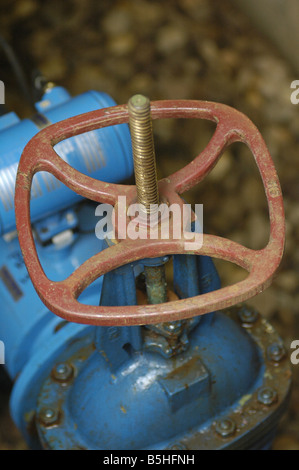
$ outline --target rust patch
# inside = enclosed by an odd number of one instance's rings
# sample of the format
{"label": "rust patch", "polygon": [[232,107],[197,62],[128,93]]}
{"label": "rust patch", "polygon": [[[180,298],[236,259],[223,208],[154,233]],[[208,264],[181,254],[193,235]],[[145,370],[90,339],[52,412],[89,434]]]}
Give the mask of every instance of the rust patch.
{"label": "rust patch", "polygon": [[[198,361],[201,359],[197,356],[195,356],[191,358],[191,359],[175,369],[173,369],[170,373],[165,376],[165,379],[177,379],[179,376],[181,380],[185,377],[190,377],[190,373],[191,375],[194,370],[196,372],[198,369]],[[188,388],[188,386],[186,383],[185,387]]]}

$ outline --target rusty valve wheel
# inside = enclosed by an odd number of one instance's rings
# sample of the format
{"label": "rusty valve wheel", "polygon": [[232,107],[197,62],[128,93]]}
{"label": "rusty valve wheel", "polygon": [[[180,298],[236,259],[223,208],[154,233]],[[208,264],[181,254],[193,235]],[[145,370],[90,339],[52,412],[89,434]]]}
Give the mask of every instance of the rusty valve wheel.
{"label": "rusty valve wheel", "polygon": [[[249,119],[239,112],[225,105],[209,102],[177,100],[151,102],[151,119],[176,118],[206,119],[217,123],[215,132],[208,145],[191,163],[158,183],[160,199],[169,203],[184,204],[179,195],[196,185],[210,172],[228,145],[235,142],[243,142],[249,147],[259,169],[268,202],[270,225],[270,238],[265,248],[258,250],[249,249],[237,243],[218,236],[203,234],[203,243],[200,248],[186,251],[184,239],[152,239],[122,240],[90,258],[79,267],[64,281],[54,282],[47,278],[39,262],[30,224],[30,195],[33,176],[40,171],[49,172],[75,192],[94,201],[113,205],[117,211],[118,196],[126,196],[128,205],[137,200],[136,186],[108,184],[84,175],[71,167],[55,153],[53,146],[62,140],[91,130],[129,122],[129,114],[127,105],[113,107],[87,113],[50,126],[42,130],[27,144],[20,161],[16,182],[15,207],[18,236],[24,259],[33,284],[42,301],[52,312],[69,321],[97,325],[138,325],[165,322],[188,318],[231,306],[247,299],[261,292],[269,285],[282,257],[284,245],[284,216],[282,196],[279,181],[270,155],[261,135]],[[172,254],[186,254],[205,255],[235,263],[249,272],[247,278],[233,285],[195,297],[153,305],[115,306],[91,306],[80,303],[77,299],[84,289],[102,275],[118,267],[141,259],[159,257]]]}

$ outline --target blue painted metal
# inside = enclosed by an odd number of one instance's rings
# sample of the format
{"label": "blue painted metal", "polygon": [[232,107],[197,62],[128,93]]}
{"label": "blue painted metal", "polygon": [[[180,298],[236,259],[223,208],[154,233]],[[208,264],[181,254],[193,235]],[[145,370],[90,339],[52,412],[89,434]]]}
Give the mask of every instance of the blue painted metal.
{"label": "blue painted metal", "polygon": [[[43,191],[32,200],[32,222],[43,217],[34,227],[37,237],[40,260],[48,276],[54,280],[60,280],[66,277],[85,260],[102,249],[102,241],[97,239],[92,233],[80,233],[90,229],[82,213],[87,212],[90,221],[96,222],[93,205],[93,219],[90,214],[91,208],[87,206],[83,209],[76,209],[79,215],[73,210],[82,198],[61,184],[48,180],[47,185],[42,176],[37,175],[40,179],[37,186]],[[32,351],[39,348],[39,336],[44,341],[42,331],[49,322],[53,329],[59,322],[42,304],[36,294],[27,273],[20,250],[17,238],[8,237],[0,239],[0,291],[3,301],[0,320],[1,336],[6,343],[8,372],[14,379],[29,359]],[[82,172],[87,171],[84,163],[87,159],[92,168],[91,175],[100,179],[117,182],[129,177],[133,170],[129,131],[126,125],[103,129],[104,133],[93,132],[65,141],[64,145],[57,150],[68,162]],[[15,230],[13,209],[14,177],[17,164],[24,146],[38,130],[34,123],[29,119],[19,120],[14,114],[10,113],[0,119],[2,130],[0,134],[0,216],[3,232]],[[67,91],[60,87],[55,87],[45,94],[42,101],[37,104],[37,109],[42,110],[48,121],[53,122],[84,112],[90,111],[100,107],[113,105],[114,101],[105,93],[89,92],[71,99]],[[56,244],[44,245],[56,235],[67,230],[71,231],[70,236],[63,247]],[[96,304],[99,302],[101,280],[83,295]],[[97,165],[96,152],[102,153],[103,163]],[[75,228],[79,233],[72,233]]]}
{"label": "blue painted metal", "polygon": [[[60,449],[73,447],[93,449],[166,449],[191,429],[196,433],[211,423],[215,417],[228,408],[258,383],[262,383],[263,365],[249,338],[239,332],[238,326],[224,315],[216,314],[212,328],[209,321],[203,320],[201,327],[194,331],[188,351],[170,360],[159,355],[141,351],[132,351],[127,353],[127,360],[116,369],[106,357],[105,350],[98,346],[96,351],[89,350],[90,356],[80,364],[74,353],[69,361],[75,366],[78,375],[71,387],[64,388],[47,377],[39,398],[38,409],[54,407],[58,400],[61,404],[62,417],[60,424],[57,428],[39,426],[41,439],[52,443],[53,447]],[[110,348],[121,350],[123,337],[114,335],[110,342]],[[218,359],[220,355],[226,358],[225,364]],[[239,349],[236,355],[236,338]],[[81,431],[77,433],[73,431],[76,427]],[[230,372],[233,363],[234,373]],[[63,355],[60,359],[67,360]],[[212,342],[215,348],[210,348]]]}
{"label": "blue painted metal", "polygon": [[[0,117],[0,233],[5,233],[15,229],[15,219],[13,202],[15,178],[19,159],[24,148],[28,141],[39,131],[42,126],[60,121],[70,117],[100,108],[114,106],[115,102],[106,94],[93,91],[87,92],[73,98],[62,87],[56,87],[49,90],[37,105],[38,113],[34,118],[20,120],[13,112]],[[59,143],[54,148],[60,156],[76,169],[89,176],[109,182],[116,182],[131,177],[133,170],[130,135],[127,124],[97,130],[74,137]],[[34,222],[50,214],[55,214],[60,210],[68,207],[83,199],[62,184],[53,176],[45,172],[41,172],[34,177],[32,190],[31,219]]]}
{"label": "blue painted metal", "polygon": [[[65,364],[74,371],[73,375],[63,383],[56,379],[48,363],[48,372],[44,372],[43,383],[36,399],[38,435],[44,447],[58,449],[147,450],[182,449],[269,448],[281,411],[281,403],[272,411],[270,406],[263,406],[257,402],[258,391],[268,379],[279,388],[278,379],[284,377],[285,389],[289,387],[285,365],[281,369],[276,363],[270,371],[264,359],[263,335],[276,335],[270,325],[262,321],[254,334],[239,324],[233,316],[217,312],[206,316],[189,334],[189,346],[187,350],[168,359],[159,353],[147,351],[140,338],[148,331],[145,327],[99,327],[90,329],[77,336],[77,341],[67,345],[56,358],[55,364]],[[228,416],[238,421],[238,432],[224,437],[217,435],[215,423]],[[56,413],[57,421],[52,425],[46,424],[41,417],[48,411]],[[285,398],[282,388],[279,392],[282,402]]]}
{"label": "blue painted metal", "polygon": [[[14,259],[13,263],[6,262],[15,281],[23,290],[23,296],[15,303],[6,288],[0,282],[0,289],[5,297],[4,309],[0,319],[3,336],[7,345],[7,367],[13,379],[18,375],[11,398],[11,410],[13,418],[23,433],[31,447],[38,448],[38,440],[29,433],[31,428],[28,424],[34,414],[42,385],[49,375],[55,363],[64,361],[64,358],[75,354],[87,345],[91,347],[91,359],[96,349],[96,364],[99,360],[109,365],[105,374],[120,374],[120,367],[137,367],[131,360],[131,354],[154,356],[143,349],[144,327],[90,327],[64,322],[46,309],[37,296],[27,275],[16,238],[8,243],[9,253],[6,248],[0,251],[8,254],[8,259]],[[58,280],[66,276],[93,253],[105,248],[104,241],[100,241],[91,233],[85,234],[80,232],[80,225],[75,240],[70,240],[67,246],[58,249],[51,245],[39,245],[39,256],[49,278]],[[123,305],[136,303],[135,286],[135,273],[140,273],[143,269],[142,261],[121,268],[105,276],[101,301],[107,305],[116,304]],[[94,305],[98,303],[102,282],[102,278],[86,290],[84,296],[81,300]],[[162,363],[159,356],[157,364],[151,359],[147,374],[152,374],[151,368],[153,363],[156,373],[161,366],[161,371],[170,370],[172,363]],[[211,289],[219,287],[219,280],[215,267],[210,273],[212,278]],[[89,383],[91,389],[96,390],[98,386],[93,377]],[[199,269],[204,258],[196,257]],[[133,374],[129,380],[135,381],[137,375]],[[69,445],[64,441],[62,445],[68,449]],[[199,281],[199,290],[204,287]],[[16,327],[23,322],[22,329]],[[10,315],[10,321],[6,320]],[[23,276],[26,281],[22,282]]]}
{"label": "blue painted metal", "polygon": [[[15,113],[9,113],[0,117],[0,233],[7,235],[0,237],[0,294],[2,301],[0,316],[0,337],[6,348],[6,368],[13,381],[17,376],[19,385],[14,388],[12,400],[12,415],[27,438],[26,423],[23,418],[31,402],[27,394],[34,397],[34,390],[39,391],[43,370],[69,341],[73,341],[75,336],[88,328],[84,326],[67,324],[50,312],[39,299],[33,287],[24,264],[15,230],[15,221],[13,203],[15,176],[18,162],[24,147],[31,137],[37,133],[40,127],[86,112],[116,104],[106,93],[88,92],[73,98],[61,87],[56,87],[49,90],[35,107],[39,113],[31,119],[20,120]],[[81,203],[82,198],[71,191],[48,174],[37,174],[35,179],[31,209],[40,260],[49,278],[55,280],[60,280],[68,276],[74,269],[91,256],[103,249],[103,241],[96,238],[94,234],[94,227],[98,220],[95,216],[95,205],[87,202]],[[81,172],[105,181],[118,182],[130,177],[133,171],[130,136],[127,124],[83,134],[58,144],[55,149],[61,157]],[[83,293],[80,299],[86,303],[97,305],[100,298],[102,279],[99,279]],[[36,382],[31,382],[31,375],[37,373]],[[29,438],[30,445],[36,446],[34,439]],[[60,234],[64,234],[62,240],[56,237]]]}

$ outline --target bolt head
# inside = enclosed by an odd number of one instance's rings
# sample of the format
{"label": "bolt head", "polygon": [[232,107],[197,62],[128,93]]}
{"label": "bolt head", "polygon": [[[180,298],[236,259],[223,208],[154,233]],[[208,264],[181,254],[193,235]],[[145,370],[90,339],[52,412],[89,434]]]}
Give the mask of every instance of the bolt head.
{"label": "bolt head", "polygon": [[220,436],[224,438],[229,437],[233,435],[236,429],[236,425],[234,421],[232,419],[228,418],[226,418],[219,420],[216,424],[216,431]]}
{"label": "bolt head", "polygon": [[56,364],[52,371],[52,377],[57,381],[62,382],[66,382],[70,380],[73,376],[74,374],[74,370],[72,365],[67,363],[59,363],[57,364]]}
{"label": "bolt head", "polygon": [[39,419],[42,425],[46,426],[50,426],[55,424],[58,422],[59,418],[59,411],[55,408],[42,408],[39,413]]}
{"label": "bolt head", "polygon": [[276,402],[278,397],[277,394],[276,390],[270,387],[262,387],[258,392],[258,401],[262,404],[268,406],[269,406]]}
{"label": "bolt head", "polygon": [[74,222],[75,218],[73,213],[72,212],[68,212],[65,217],[68,223],[70,223],[70,224]]}
{"label": "bolt head", "polygon": [[178,442],[179,443],[175,443],[169,447],[168,447],[164,450],[187,450],[187,448],[184,443]]}
{"label": "bolt head", "polygon": [[255,323],[258,318],[259,314],[257,310],[251,307],[247,306],[243,306],[238,312],[239,317],[242,323],[247,324],[251,324]]}
{"label": "bolt head", "polygon": [[267,355],[268,359],[274,362],[280,362],[284,357],[286,353],[285,350],[284,346],[282,344],[275,342],[277,343],[272,343],[267,349]]}
{"label": "bolt head", "polygon": [[165,330],[166,331],[171,334],[179,333],[181,330],[182,326],[182,322],[179,320],[177,321],[165,323],[164,322],[163,327]]}

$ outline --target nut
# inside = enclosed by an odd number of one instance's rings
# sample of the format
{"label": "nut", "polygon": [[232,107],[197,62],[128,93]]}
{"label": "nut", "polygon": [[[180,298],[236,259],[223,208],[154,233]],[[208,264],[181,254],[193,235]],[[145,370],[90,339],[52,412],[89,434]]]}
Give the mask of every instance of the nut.
{"label": "nut", "polygon": [[274,362],[280,362],[284,357],[286,353],[284,346],[282,344],[275,342],[276,343],[272,343],[267,349],[267,355],[268,359]]}
{"label": "nut", "polygon": [[258,401],[262,404],[269,406],[276,402],[278,397],[277,394],[276,390],[270,387],[262,387],[258,392]]}
{"label": "nut", "polygon": [[67,363],[60,363],[56,364],[52,371],[52,375],[53,379],[59,382],[64,383],[68,382],[74,375],[74,369],[72,365]]}
{"label": "nut", "polygon": [[52,408],[48,407],[50,408],[42,408],[39,413],[39,419],[42,425],[47,426],[47,427],[58,423],[59,419],[59,412],[56,408]]}
{"label": "nut", "polygon": [[224,438],[229,437],[233,435],[236,429],[236,425],[234,421],[232,419],[228,418],[226,418],[219,420],[216,424],[216,431],[220,436]]}

